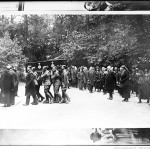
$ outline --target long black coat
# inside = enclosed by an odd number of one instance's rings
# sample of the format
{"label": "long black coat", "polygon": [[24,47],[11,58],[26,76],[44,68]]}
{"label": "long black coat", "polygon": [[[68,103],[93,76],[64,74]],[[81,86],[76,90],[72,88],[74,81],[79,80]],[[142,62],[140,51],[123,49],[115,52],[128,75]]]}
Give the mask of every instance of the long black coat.
{"label": "long black coat", "polygon": [[113,91],[115,88],[116,82],[116,78],[114,72],[110,72],[112,71],[108,72],[108,74],[106,76],[105,86],[107,91],[109,92],[113,92]]}
{"label": "long black coat", "polygon": [[129,72],[127,70],[123,70],[123,72],[121,74],[121,79],[120,83],[122,84],[122,90],[121,94],[123,98],[130,98],[130,89],[131,87],[130,76]]}
{"label": "long black coat", "polygon": [[6,104],[10,104],[11,103],[11,99],[13,95],[12,95],[14,90],[15,84],[14,79],[14,75],[12,70],[5,70],[1,78],[1,93],[5,96],[1,99],[3,99],[2,102],[2,103]]}
{"label": "long black coat", "polygon": [[94,85],[95,75],[95,71],[89,71],[88,73],[88,77],[89,83],[90,85]]}
{"label": "long black coat", "polygon": [[36,89],[34,79],[36,79],[36,78],[35,74],[31,71],[29,72],[28,73],[26,77],[26,88],[25,86],[26,90],[25,95],[27,94],[34,95],[36,94]]}

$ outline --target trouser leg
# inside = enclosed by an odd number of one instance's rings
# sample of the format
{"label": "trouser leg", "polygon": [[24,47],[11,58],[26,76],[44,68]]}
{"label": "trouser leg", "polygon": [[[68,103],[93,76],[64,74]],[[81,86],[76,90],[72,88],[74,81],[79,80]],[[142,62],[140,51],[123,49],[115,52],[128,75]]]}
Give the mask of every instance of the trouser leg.
{"label": "trouser leg", "polygon": [[113,92],[109,92],[109,98],[112,99],[113,99]]}
{"label": "trouser leg", "polygon": [[37,98],[36,94],[34,94],[32,95],[33,99],[33,104],[38,104]]}
{"label": "trouser leg", "polygon": [[13,105],[15,104],[15,91],[12,91],[11,94],[10,100],[10,104]]}
{"label": "trouser leg", "polygon": [[52,99],[52,98],[49,92],[50,88],[50,85],[44,85],[44,91],[46,99],[46,102],[49,102],[49,98]]}
{"label": "trouser leg", "polygon": [[26,96],[26,105],[29,105],[30,99],[30,95],[28,93]]}

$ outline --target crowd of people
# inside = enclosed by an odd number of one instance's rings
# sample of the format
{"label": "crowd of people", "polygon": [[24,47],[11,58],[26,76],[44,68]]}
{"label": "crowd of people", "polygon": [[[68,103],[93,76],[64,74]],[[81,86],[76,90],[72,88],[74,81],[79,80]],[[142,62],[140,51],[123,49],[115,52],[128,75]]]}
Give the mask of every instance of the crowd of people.
{"label": "crowd of people", "polygon": [[[37,72],[35,67],[29,66],[27,68],[26,78],[25,85],[25,91],[26,101],[24,105],[26,106],[30,104],[30,97],[32,96],[33,100],[32,105],[36,105],[40,102],[49,104],[56,103],[66,103],[66,104],[70,103],[70,98],[67,93],[67,89],[71,87],[77,88],[82,91],[87,90],[91,93],[96,92],[103,92],[104,95],[108,93],[109,95],[108,99],[113,100],[114,89],[115,91],[116,89],[123,99],[122,102],[128,102],[130,97],[132,93],[135,93],[139,100],[140,104],[142,99],[146,99],[148,104],[149,102],[150,94],[149,90],[150,84],[150,72],[146,69],[143,71],[137,68],[131,70],[130,72],[124,64],[120,68],[110,66],[104,67],[98,67],[100,66],[86,68],[88,67],[84,66],[79,67],[73,66],[68,67],[64,65],[55,66],[54,63],[51,67],[51,70],[48,69],[48,66],[44,66],[41,72]],[[16,67],[10,66],[12,65],[7,65],[1,76],[1,93],[0,102],[4,104],[5,108],[15,104],[15,97],[17,96],[19,80]],[[40,92],[40,86],[44,85],[44,97]],[[51,85],[53,88],[53,93],[51,90]],[[61,88],[61,93],[59,92]]]}
{"label": "crowd of people", "polygon": [[95,91],[100,92],[101,90],[104,94],[109,93],[109,97],[108,98],[109,100],[113,100],[113,96],[114,90],[117,90],[119,94],[123,97],[123,102],[127,102],[131,96],[131,94],[135,93],[139,100],[138,102],[141,103],[142,101],[140,100],[145,99],[146,99],[148,104],[149,102],[150,94],[149,90],[150,84],[150,71],[149,74],[147,69],[146,68],[143,72],[142,70],[137,68],[133,69],[130,72],[129,69],[124,65],[123,64],[120,68],[110,66],[104,67],[92,67],[88,68],[84,66],[82,66],[78,68],[75,66],[70,67],[68,70],[68,75],[69,85],[74,87],[78,87],[80,91],[81,90],[86,90],[87,88],[91,94]]}
{"label": "crowd of people", "polygon": [[[29,66],[27,67],[27,71],[25,85],[25,89],[26,103],[23,105],[26,106],[30,104],[30,98],[32,95],[33,100],[32,105],[36,105],[40,102],[53,104],[51,103],[64,103],[68,104],[70,101],[70,99],[67,93],[68,84],[67,69],[65,65],[64,65],[60,67],[53,65],[51,70],[48,70],[48,66],[44,66],[42,70],[40,73],[36,71],[35,67]],[[3,103],[5,108],[6,107],[10,107],[10,106],[15,104],[15,96],[17,96],[19,80],[17,73],[14,71],[17,69],[10,65],[8,65],[1,75],[1,103]],[[43,96],[40,92],[40,86],[44,84],[44,90],[45,96]],[[53,96],[50,90],[51,86],[53,86],[54,94]],[[61,86],[62,94],[62,96],[59,92]]]}

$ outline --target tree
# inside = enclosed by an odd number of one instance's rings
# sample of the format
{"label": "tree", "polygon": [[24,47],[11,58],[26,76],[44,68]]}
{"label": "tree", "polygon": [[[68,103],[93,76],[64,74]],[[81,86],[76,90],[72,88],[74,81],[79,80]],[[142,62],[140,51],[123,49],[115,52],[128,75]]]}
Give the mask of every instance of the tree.
{"label": "tree", "polygon": [[21,48],[18,44],[17,42],[19,41],[17,39],[11,40],[8,32],[7,31],[4,35],[4,37],[1,37],[0,40],[0,66],[1,68],[5,67],[5,65],[9,64],[14,65],[18,65],[24,58],[23,54],[22,56]]}

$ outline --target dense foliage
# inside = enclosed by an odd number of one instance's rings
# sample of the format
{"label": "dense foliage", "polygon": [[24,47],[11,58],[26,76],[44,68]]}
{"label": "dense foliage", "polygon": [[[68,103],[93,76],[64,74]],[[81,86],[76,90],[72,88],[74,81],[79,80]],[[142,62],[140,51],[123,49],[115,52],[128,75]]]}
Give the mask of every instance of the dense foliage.
{"label": "dense foliage", "polygon": [[150,68],[149,64],[150,58],[150,50],[149,52],[150,44],[149,40],[150,34],[150,16],[146,15],[78,15],[23,15],[21,16],[1,16],[0,29],[0,47],[1,51],[0,60],[0,65],[3,66],[4,64],[18,62],[25,62],[24,55],[26,56],[26,60],[32,61],[45,60],[51,58],[63,58],[67,59],[70,64],[81,65],[96,65],[105,66],[111,64],[115,66],[119,66],[125,64],[130,67],[136,67],[138,66],[142,68],[146,67]]}

